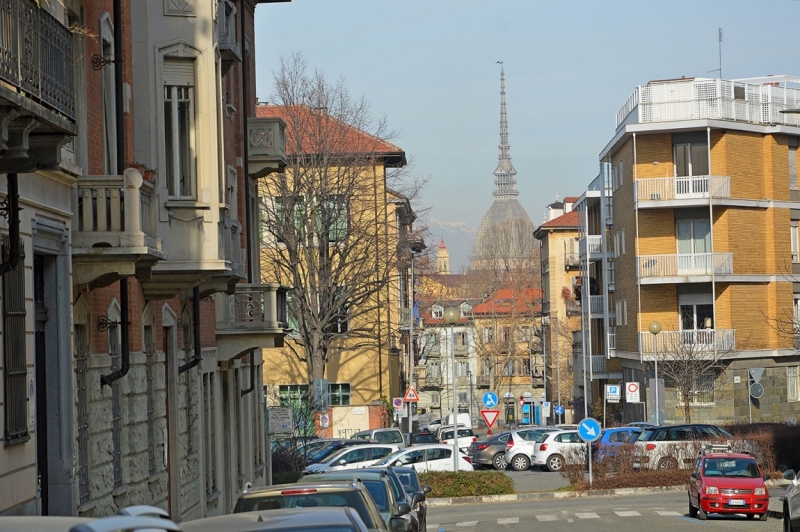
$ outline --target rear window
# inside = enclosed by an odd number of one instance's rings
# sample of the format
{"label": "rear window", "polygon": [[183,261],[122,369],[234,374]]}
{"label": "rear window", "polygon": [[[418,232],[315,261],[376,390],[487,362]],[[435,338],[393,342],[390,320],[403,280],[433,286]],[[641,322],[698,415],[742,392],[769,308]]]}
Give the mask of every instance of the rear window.
{"label": "rear window", "polygon": [[402,433],[398,431],[380,431],[375,433],[375,439],[380,443],[402,443],[403,441]]}
{"label": "rear window", "polygon": [[542,443],[547,440],[550,435],[550,433],[544,433],[540,435],[538,439],[536,439],[536,443]]}
{"label": "rear window", "polygon": [[662,440],[665,435],[665,431],[658,429],[645,429],[638,437],[636,441],[655,441],[658,439],[658,435],[662,434]]}
{"label": "rear window", "polygon": [[420,434],[414,435],[411,439],[412,443],[435,443],[436,441],[435,437],[431,434]]}
{"label": "rear window", "polygon": [[458,429],[458,436],[459,438],[464,437],[470,437],[474,436],[473,430],[469,429]]}

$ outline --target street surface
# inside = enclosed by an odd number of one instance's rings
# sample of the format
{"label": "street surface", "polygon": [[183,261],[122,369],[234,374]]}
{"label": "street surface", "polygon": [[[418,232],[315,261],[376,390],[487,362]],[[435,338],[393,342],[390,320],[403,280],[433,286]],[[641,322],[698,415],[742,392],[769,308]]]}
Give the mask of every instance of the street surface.
{"label": "street surface", "polygon": [[604,497],[582,497],[536,501],[524,501],[428,507],[428,532],[519,531],[528,531],[534,528],[565,532],[608,531],[642,530],[663,531],[700,530],[704,532],[739,530],[766,532],[776,532],[782,530],[781,520],[770,518],[765,523],[749,519],[744,516],[723,516],[711,515],[706,522],[688,517],[687,494],[680,492],[641,495]]}

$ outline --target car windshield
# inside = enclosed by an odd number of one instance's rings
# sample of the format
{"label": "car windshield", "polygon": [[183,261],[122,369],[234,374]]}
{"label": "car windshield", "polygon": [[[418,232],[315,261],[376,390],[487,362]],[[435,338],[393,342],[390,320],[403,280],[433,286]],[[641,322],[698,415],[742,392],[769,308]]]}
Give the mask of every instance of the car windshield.
{"label": "car windshield", "polygon": [[381,460],[374,465],[376,466],[389,465],[394,461],[400,456],[408,452],[408,449],[401,449],[390,454],[385,457]]}
{"label": "car windshield", "polygon": [[339,452],[342,448],[342,444],[337,442],[333,444],[326,446],[312,453],[308,458],[310,462],[319,462],[324,460],[331,456],[335,453]]}
{"label": "car windshield", "polygon": [[411,439],[413,443],[435,443],[436,440],[433,434],[429,433],[422,434],[415,434]]}
{"label": "car windshield", "polygon": [[369,492],[376,505],[381,513],[385,513],[389,512],[389,503],[388,496],[384,482],[379,480],[364,480],[363,483]]}
{"label": "car windshield", "polygon": [[335,506],[349,506],[359,511],[360,506],[355,490],[350,489],[339,491],[318,491],[314,493],[304,494],[283,495],[276,493],[262,497],[254,496],[242,498],[236,506],[235,513],[289,508],[301,508]]}
{"label": "car windshield", "polygon": [[396,473],[400,479],[406,492],[410,493],[419,491],[423,491],[422,490],[418,477],[415,472],[411,471],[396,471]]}
{"label": "car windshield", "polygon": [[755,460],[744,458],[708,458],[704,461],[703,470],[704,476],[709,477],[719,476],[753,478],[760,476]]}

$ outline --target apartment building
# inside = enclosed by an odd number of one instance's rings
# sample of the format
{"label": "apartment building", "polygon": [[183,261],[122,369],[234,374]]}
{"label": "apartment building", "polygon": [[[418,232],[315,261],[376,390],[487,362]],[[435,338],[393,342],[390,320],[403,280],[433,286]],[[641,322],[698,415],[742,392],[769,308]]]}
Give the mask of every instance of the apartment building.
{"label": "apartment building", "polygon": [[13,62],[18,71],[3,70],[0,94],[12,108],[2,160],[8,159],[5,194],[12,214],[3,228],[8,268],[3,277],[4,448],[0,451],[0,513],[103,516],[129,505],[146,504],[164,507],[176,521],[230,512],[245,482],[264,485],[266,478],[261,376],[261,349],[282,343],[285,318],[285,288],[258,284],[258,262],[253,265],[249,211],[257,196],[250,175],[281,169],[287,162],[281,141],[266,151],[258,133],[265,128],[282,129],[280,121],[253,121],[256,97],[245,88],[254,68],[253,14],[257,1],[200,3],[153,0],[82,0],[43,2],[20,0],[4,7],[3,56],[28,59]]}
{"label": "apartment building", "polygon": [[[581,215],[582,275],[591,288],[583,291],[584,339],[581,356],[603,355],[607,361],[620,360],[623,383],[638,382],[643,393],[639,404],[624,404],[625,421],[656,420],[656,409],[667,423],[690,418],[694,421],[785,421],[797,416],[800,406],[798,394],[797,302],[800,297],[797,226],[800,218],[800,190],[797,177],[797,148],[800,143],[800,117],[789,110],[800,107],[799,78],[771,77],[738,80],[686,79],[656,81],[637,87],[617,115],[616,132],[601,153],[601,173],[576,205]],[[657,360],[661,385],[656,387],[654,377]],[[595,385],[594,398],[602,391]]]}

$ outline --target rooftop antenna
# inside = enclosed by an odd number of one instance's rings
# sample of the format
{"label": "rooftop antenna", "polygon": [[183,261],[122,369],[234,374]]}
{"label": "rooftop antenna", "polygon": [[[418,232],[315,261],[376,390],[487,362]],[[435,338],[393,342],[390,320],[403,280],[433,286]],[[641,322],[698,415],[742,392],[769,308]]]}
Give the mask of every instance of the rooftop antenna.
{"label": "rooftop antenna", "polygon": [[722,78],[722,56],[721,47],[723,39],[723,29],[718,27],[718,36],[719,58],[719,67],[720,68],[708,71],[708,73],[717,72],[720,79]]}

